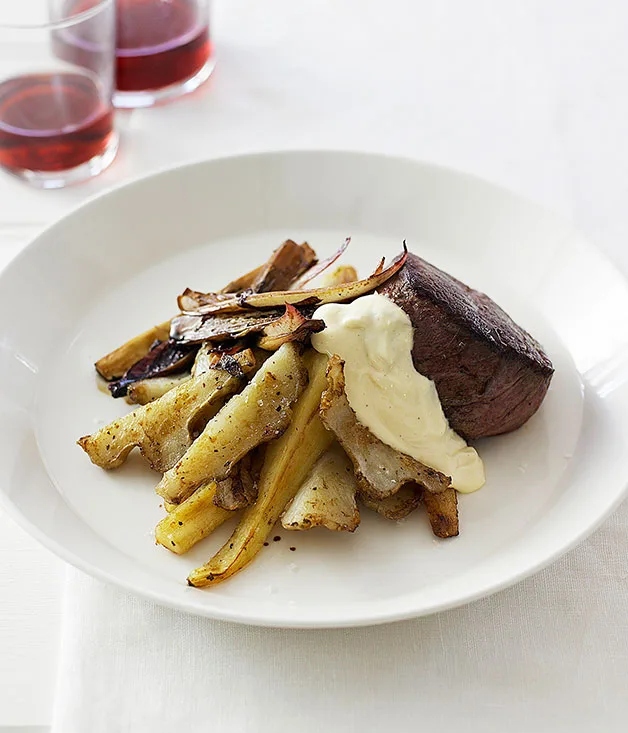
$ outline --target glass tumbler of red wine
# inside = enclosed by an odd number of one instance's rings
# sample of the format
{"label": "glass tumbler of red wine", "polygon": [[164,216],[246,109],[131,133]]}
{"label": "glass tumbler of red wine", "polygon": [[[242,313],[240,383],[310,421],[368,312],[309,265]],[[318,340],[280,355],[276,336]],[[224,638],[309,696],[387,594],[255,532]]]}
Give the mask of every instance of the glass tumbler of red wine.
{"label": "glass tumbler of red wine", "polygon": [[40,188],[57,188],[88,179],[104,170],[115,157],[118,140],[113,124],[112,94],[115,75],[115,0],[30,0],[0,3],[0,167]]}
{"label": "glass tumbler of red wine", "polygon": [[194,90],[209,77],[214,67],[213,50],[210,32],[210,0],[117,0],[117,43],[116,54],[117,78],[114,105],[120,108],[147,107],[163,101],[170,100]]}

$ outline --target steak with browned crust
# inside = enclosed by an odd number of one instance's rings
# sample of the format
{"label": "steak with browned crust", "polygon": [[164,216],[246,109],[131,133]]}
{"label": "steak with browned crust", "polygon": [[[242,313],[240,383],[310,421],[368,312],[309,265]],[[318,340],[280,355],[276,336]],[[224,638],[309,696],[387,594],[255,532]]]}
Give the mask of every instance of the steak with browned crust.
{"label": "steak with browned crust", "polygon": [[540,344],[521,328],[495,303],[486,295],[474,290],[415,255],[410,254],[404,268],[378,290],[390,298],[408,314],[414,327],[413,362],[418,371],[434,381],[445,413],[453,429],[468,440],[512,431],[524,424],[538,409],[548,389],[553,372],[552,364]]}

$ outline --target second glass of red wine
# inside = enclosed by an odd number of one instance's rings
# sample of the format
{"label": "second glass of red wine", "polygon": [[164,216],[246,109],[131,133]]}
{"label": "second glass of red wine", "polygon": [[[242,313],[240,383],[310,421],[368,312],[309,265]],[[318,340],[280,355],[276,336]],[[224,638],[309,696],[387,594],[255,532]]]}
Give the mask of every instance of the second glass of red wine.
{"label": "second glass of red wine", "polygon": [[172,99],[194,90],[210,76],[214,66],[213,51],[210,30],[210,0],[116,0],[117,9],[116,88],[114,103],[116,107],[123,108],[144,107]]}
{"label": "second glass of red wine", "polygon": [[114,77],[115,17],[114,0],[82,0],[79,6],[63,0],[31,0],[20,2],[0,2],[0,167],[40,188],[56,188],[88,179],[104,170],[115,158],[118,141],[113,122],[112,96]]}

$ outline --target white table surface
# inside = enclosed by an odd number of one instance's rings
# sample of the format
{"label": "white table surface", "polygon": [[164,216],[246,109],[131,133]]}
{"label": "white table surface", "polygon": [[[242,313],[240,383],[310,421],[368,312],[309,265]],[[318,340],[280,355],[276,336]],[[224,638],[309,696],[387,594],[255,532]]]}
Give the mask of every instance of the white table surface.
{"label": "white table surface", "polygon": [[[159,168],[218,154],[273,148],[322,147],[362,149],[403,154],[474,172],[542,202],[568,216],[628,275],[628,217],[627,194],[628,148],[625,144],[628,65],[628,3],[618,0],[594,3],[589,0],[398,0],[265,0],[217,0],[214,25],[219,65],[211,81],[190,98],[169,106],[118,115],[123,144],[117,162],[102,178],[81,187],[55,192],[36,192],[0,173],[0,266],[4,266],[39,229],[103,189]],[[0,730],[44,730],[50,720],[54,691],[64,565],[22,532],[7,517],[0,515]]]}

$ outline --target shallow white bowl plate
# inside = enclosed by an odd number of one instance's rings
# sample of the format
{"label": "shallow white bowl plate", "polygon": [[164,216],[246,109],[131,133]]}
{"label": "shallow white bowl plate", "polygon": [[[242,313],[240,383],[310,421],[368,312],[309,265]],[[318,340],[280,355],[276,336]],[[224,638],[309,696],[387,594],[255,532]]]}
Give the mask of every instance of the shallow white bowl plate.
{"label": "shallow white bowl plate", "polygon": [[[467,176],[407,160],[338,152],[302,152],[254,155],[206,162],[154,175],[93,200],[43,233],[0,277],[0,309],[3,314],[0,387],[0,478],[3,502],[23,526],[60,556],[91,574],[164,604],[211,617],[274,626],[344,626],[377,623],[430,613],[487,595],[536,571],[589,534],[621,500],[626,482],[628,390],[628,287],[616,271],[571,228],[544,211],[500,189]],[[175,313],[175,296],[185,288],[214,289],[259,263],[286,237],[308,241],[325,256],[350,235],[354,240],[345,258],[367,275],[382,255],[395,256],[405,237],[410,249],[492,296],[546,346],[557,371],[542,409],[521,431],[479,443],[489,481],[479,493],[460,497],[461,537],[444,541],[435,540],[420,509],[400,524],[363,512],[363,523],[354,535],[315,530],[303,533],[274,530],[278,536],[243,573],[211,590],[187,588],[187,571],[208,559],[229,535],[231,524],[180,558],[153,544],[152,529],[164,513],[153,488],[158,478],[137,457],[115,472],[94,468],[74,440],[131,409],[96,390],[92,362],[128,338]]]}

